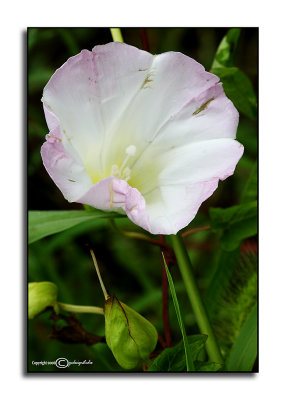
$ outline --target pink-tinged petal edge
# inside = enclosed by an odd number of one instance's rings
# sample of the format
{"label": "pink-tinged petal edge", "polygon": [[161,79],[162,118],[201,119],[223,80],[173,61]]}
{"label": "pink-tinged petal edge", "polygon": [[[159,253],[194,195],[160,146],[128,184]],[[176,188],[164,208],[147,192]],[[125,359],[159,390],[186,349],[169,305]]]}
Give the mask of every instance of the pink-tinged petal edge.
{"label": "pink-tinged petal edge", "polygon": [[50,110],[48,108],[44,103],[43,106],[45,117],[49,130],[52,131],[56,129],[60,124],[58,117]]}
{"label": "pink-tinged petal edge", "polygon": [[84,166],[74,159],[73,156],[68,153],[62,143],[61,135],[59,126],[58,126],[46,136],[46,141],[41,148],[41,154],[44,165],[49,175],[68,201],[72,202],[77,201],[77,199],[87,192],[92,185],[91,179],[85,170]]}
{"label": "pink-tinged petal edge", "polygon": [[90,188],[91,189],[76,201],[102,210],[117,211],[121,208],[125,211],[129,219],[136,224],[146,230],[150,232],[150,227],[147,213],[146,212],[146,208],[145,199],[137,189],[129,186],[127,182],[113,177],[108,177],[101,180]]}

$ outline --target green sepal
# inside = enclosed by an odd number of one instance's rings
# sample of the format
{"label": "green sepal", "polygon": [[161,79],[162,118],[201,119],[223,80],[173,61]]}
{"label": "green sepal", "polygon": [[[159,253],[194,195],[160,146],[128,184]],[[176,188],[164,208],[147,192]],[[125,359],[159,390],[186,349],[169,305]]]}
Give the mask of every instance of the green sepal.
{"label": "green sepal", "polygon": [[141,362],[148,361],[149,356],[156,347],[158,336],[156,329],[150,322],[138,313],[117,299],[116,296],[111,296],[106,301],[104,306],[105,324],[105,329],[106,341],[114,356],[119,365],[125,369],[133,369]]}
{"label": "green sepal", "polygon": [[50,282],[30,282],[28,285],[28,318],[32,319],[36,316],[42,312],[48,307],[53,307],[56,313],[58,313],[58,307],[57,303],[58,289],[54,283]]}

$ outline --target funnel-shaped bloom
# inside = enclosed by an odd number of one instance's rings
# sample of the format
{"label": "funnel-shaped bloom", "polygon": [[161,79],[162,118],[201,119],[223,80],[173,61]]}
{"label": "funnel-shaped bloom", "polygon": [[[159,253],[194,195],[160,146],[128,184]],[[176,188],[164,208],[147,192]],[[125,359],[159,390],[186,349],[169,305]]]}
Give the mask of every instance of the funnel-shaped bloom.
{"label": "funnel-shaped bloom", "polygon": [[44,90],[43,100],[46,119],[50,131],[41,151],[44,164],[49,174],[68,201],[86,204],[99,209],[123,212],[136,224],[152,233],[172,234],[184,227],[194,218],[202,202],[212,195],[220,181],[233,174],[235,167],[243,152],[243,146],[235,140],[239,114],[232,103],[225,95],[218,77],[205,71],[202,65],[181,53],[171,52],[154,55],[125,44],[115,42],[95,47],[92,51],[85,50],[70,59],[54,73]]}

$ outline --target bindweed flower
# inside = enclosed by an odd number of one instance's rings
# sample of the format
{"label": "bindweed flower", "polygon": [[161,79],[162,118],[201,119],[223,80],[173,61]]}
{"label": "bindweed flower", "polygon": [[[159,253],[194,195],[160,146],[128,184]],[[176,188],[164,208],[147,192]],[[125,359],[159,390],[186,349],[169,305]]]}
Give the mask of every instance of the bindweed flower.
{"label": "bindweed flower", "polygon": [[68,201],[86,204],[99,209],[123,212],[136,224],[154,234],[173,234],[187,225],[195,216],[200,206],[216,189],[219,181],[233,174],[236,165],[243,153],[243,146],[235,140],[239,114],[232,103],[225,95],[218,77],[205,71],[202,65],[181,53],[171,52],[155,55],[125,44],[116,42],[94,47],[92,51],[85,50],[70,59],[56,71],[44,89],[43,99],[45,115],[50,132],[41,150],[44,165],[53,180]]}

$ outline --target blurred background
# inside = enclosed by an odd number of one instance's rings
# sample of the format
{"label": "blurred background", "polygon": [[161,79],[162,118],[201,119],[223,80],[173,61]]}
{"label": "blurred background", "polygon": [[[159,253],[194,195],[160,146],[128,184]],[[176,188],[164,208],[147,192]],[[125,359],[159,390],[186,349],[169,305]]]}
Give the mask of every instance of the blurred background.
{"label": "blurred background", "polygon": [[[160,249],[147,243],[125,237],[105,220],[87,223],[31,244],[28,250],[28,281],[51,281],[59,286],[59,301],[74,304],[103,306],[104,300],[86,243],[92,247],[97,257],[105,284],[109,292],[150,320],[163,337],[164,333],[162,318],[162,296],[161,292],[162,278]],[[53,73],[70,57],[85,49],[91,50],[95,45],[109,43],[112,39],[109,28],[29,28],[27,35],[28,71],[28,210],[61,210],[82,209],[82,205],[68,203],[45,171],[40,156],[40,148],[48,132],[41,103],[43,88]],[[51,371],[64,372],[52,366],[33,367],[30,361],[54,360],[61,356],[71,360],[93,359],[92,366],[70,367],[68,371],[120,371],[105,343],[93,345],[65,343],[51,336],[53,322],[48,311],[28,323],[28,370],[33,371]],[[150,53],[157,54],[168,51],[179,51],[195,59],[209,71],[219,44],[230,28],[146,28]],[[219,184],[219,188],[211,198],[204,203],[196,217],[185,230],[209,224],[209,207],[228,207],[239,204],[241,194],[257,158],[257,120],[241,114],[237,138],[245,147],[245,152],[236,169],[234,176]],[[205,296],[215,271],[220,251],[217,235],[209,231],[202,231],[187,237],[186,242],[202,292]],[[258,89],[258,28],[242,28],[234,64],[250,78],[256,93]],[[188,335],[198,332],[179,273],[174,267],[172,272]],[[80,314],[78,318],[85,330],[98,335],[104,335],[104,317]],[[124,42],[143,49],[143,37],[141,28],[121,28]],[[175,344],[181,339],[173,306],[170,302],[169,308],[172,340]],[[131,222],[121,219],[115,222],[119,228],[133,231],[137,229]],[[231,344],[224,342],[227,335],[225,331],[221,336],[221,345],[226,347]],[[256,238],[252,238],[251,245],[255,251]]]}

